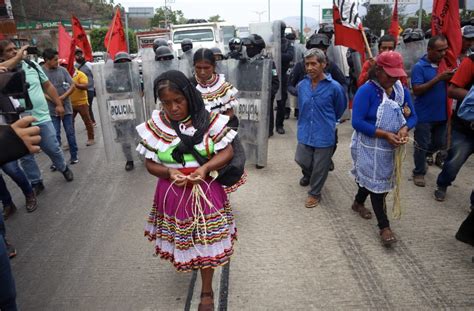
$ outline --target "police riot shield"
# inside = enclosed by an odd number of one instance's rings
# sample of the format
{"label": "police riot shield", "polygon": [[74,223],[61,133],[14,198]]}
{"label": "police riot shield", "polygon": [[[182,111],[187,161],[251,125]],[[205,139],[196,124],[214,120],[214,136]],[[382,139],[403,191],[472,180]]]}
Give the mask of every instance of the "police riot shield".
{"label": "police riot shield", "polygon": [[347,59],[347,54],[348,48],[343,46],[338,45],[334,45],[334,43],[332,43],[329,47],[326,53],[328,58],[329,62],[336,64],[341,71],[346,77],[349,76],[349,67]]}
{"label": "police riot shield", "polygon": [[238,106],[235,112],[240,121],[238,131],[240,139],[244,147],[246,155],[247,163],[254,164],[263,167],[267,164],[269,121],[271,110],[271,91],[272,61],[269,59],[260,59],[246,62],[242,62],[234,59],[230,59],[219,62],[217,72],[225,75],[227,81],[233,84],[238,90]]}
{"label": "police riot shield", "polygon": [[411,70],[412,68],[425,53],[426,55],[427,41],[425,40],[419,40],[421,41],[406,42],[401,42],[398,46],[396,50],[402,55],[404,62],[404,67],[406,72],[408,76],[411,76]]}
{"label": "police riot shield", "polygon": [[130,161],[138,159],[135,148],[138,143],[138,136],[135,129],[136,126],[145,121],[139,72],[139,67],[137,62],[116,63],[109,61],[104,64],[98,64],[93,66],[93,70],[96,94],[102,127],[102,131],[107,160],[110,161]]}
{"label": "police riot shield", "polygon": [[156,109],[160,109],[159,102],[158,98],[155,102],[153,86],[155,79],[161,74],[167,71],[172,70],[177,70],[183,72],[187,77],[191,77],[192,73],[192,70],[187,60],[180,60],[176,59],[161,61],[156,61],[153,59],[152,61],[142,62],[143,72],[144,97],[145,103],[145,115],[147,119],[151,118],[152,111]]}
{"label": "police riot shield", "polygon": [[150,48],[145,48],[140,51],[140,57],[142,62],[153,61],[155,57],[155,55],[154,51],[152,47],[148,47]]}
{"label": "police riot shield", "polygon": [[294,46],[295,53],[294,57],[294,61],[293,59],[294,64],[301,62],[304,58],[304,53],[306,52],[306,48],[305,45],[295,41]]}
{"label": "police riot shield", "polygon": [[253,23],[249,24],[249,30],[251,34],[257,34],[261,36],[264,40],[266,45],[266,53],[275,63],[277,69],[278,77],[280,82],[280,86],[277,94],[275,99],[280,101],[281,97],[281,84],[282,80],[281,71],[282,67],[281,54],[281,34],[280,21],[275,21],[274,23],[268,22],[257,23]]}
{"label": "police riot shield", "polygon": [[180,60],[187,61],[189,65],[190,69],[191,68],[194,66],[193,59],[194,53],[194,49],[192,49],[185,52],[180,55]]}

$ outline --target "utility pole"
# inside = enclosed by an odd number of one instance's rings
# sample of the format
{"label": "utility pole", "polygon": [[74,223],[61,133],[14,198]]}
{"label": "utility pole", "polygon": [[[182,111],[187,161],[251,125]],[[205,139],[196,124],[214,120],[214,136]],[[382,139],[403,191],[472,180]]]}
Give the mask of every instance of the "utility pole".
{"label": "utility pole", "polygon": [[129,35],[128,20],[128,12],[124,10],[125,20],[125,24],[126,38],[127,48],[127,52],[130,53]]}
{"label": "utility pole", "polygon": [[267,11],[254,11],[254,13],[256,13],[259,17],[259,22],[261,22],[261,18],[262,14],[263,14]]}
{"label": "utility pole", "polygon": [[300,43],[303,43],[304,39],[303,30],[303,0],[301,0],[300,17]]}
{"label": "utility pole", "polygon": [[270,0],[268,0],[268,22],[272,21],[271,20],[270,13]]}
{"label": "utility pole", "polygon": [[422,18],[423,4],[423,0],[420,0],[420,7],[419,11],[418,24],[418,28],[421,29],[422,27]]}

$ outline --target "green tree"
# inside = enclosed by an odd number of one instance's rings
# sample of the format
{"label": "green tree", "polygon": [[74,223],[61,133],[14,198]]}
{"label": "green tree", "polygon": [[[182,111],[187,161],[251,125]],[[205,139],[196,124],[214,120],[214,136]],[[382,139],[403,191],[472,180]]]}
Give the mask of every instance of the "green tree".
{"label": "green tree", "polygon": [[[108,28],[96,28],[98,29],[93,29],[90,34],[91,44],[93,52],[94,51],[105,51],[106,49],[104,45],[104,42],[106,34],[108,30]],[[129,43],[130,53],[136,53],[137,51],[137,44],[135,38],[135,34],[130,28],[128,32],[129,36]]]}
{"label": "green tree", "polygon": [[392,7],[389,5],[371,5],[367,3],[363,5],[367,7],[367,14],[363,18],[362,22],[364,27],[370,28],[373,33],[378,36],[381,34],[382,29],[386,31],[389,29],[392,13]]}
{"label": "green tree", "polygon": [[156,10],[154,17],[150,20],[150,26],[153,27],[165,28],[166,25],[173,24],[181,24],[186,23],[186,20],[182,11],[180,10],[173,11],[168,7],[161,7],[157,9]]}
{"label": "green tree", "polygon": [[[420,12],[420,10],[417,10],[414,16],[407,17],[405,23],[401,24],[403,29],[410,28],[418,28],[418,23]],[[431,28],[431,13],[427,14],[426,10],[421,10],[422,23],[421,24],[421,29],[426,32],[427,30]]]}
{"label": "green tree", "polygon": [[217,14],[218,15],[210,16],[208,19],[209,22],[223,22],[226,20],[221,19],[221,16]]}

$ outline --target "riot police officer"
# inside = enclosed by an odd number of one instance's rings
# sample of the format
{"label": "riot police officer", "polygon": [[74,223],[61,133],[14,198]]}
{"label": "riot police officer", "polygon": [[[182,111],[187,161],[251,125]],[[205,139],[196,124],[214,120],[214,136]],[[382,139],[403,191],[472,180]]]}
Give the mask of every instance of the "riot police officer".
{"label": "riot police officer", "polygon": [[285,37],[285,33],[286,25],[283,21],[280,21],[281,43],[281,77],[282,81],[281,86],[281,99],[277,101],[276,126],[276,130],[280,135],[285,133],[284,127],[285,111],[286,103],[288,96],[287,92],[288,76],[287,72],[290,67],[290,63],[294,60],[294,49],[293,45],[290,40]]}
{"label": "riot police officer", "polygon": [[159,46],[155,51],[155,61],[163,61],[170,60],[174,59],[174,55],[170,48],[167,46]]}
{"label": "riot police officer", "polygon": [[230,52],[227,54],[227,58],[230,59],[236,59],[238,60],[242,58],[242,49],[243,43],[242,45],[242,40],[239,38],[234,37],[229,40],[229,44],[228,42]]}
{"label": "riot police officer", "polygon": [[157,52],[156,51],[156,49],[162,46],[163,46],[167,47],[168,45],[166,40],[161,38],[158,38],[153,41],[153,51]]}
{"label": "riot police officer", "polygon": [[[247,55],[248,57],[248,61],[259,59],[264,59],[268,57],[262,53],[266,46],[265,42],[261,36],[257,34],[252,34],[243,40],[243,44],[246,48]],[[269,136],[273,136],[274,121],[273,104],[274,100],[279,88],[280,83],[279,80],[275,64],[273,62],[272,67],[272,73],[271,100],[269,110],[270,114],[269,131]]]}
{"label": "riot police officer", "polygon": [[213,53],[216,61],[220,61],[225,59],[225,58],[221,50],[219,49],[221,48],[216,47],[212,47],[211,50]]}
{"label": "riot police officer", "polygon": [[183,39],[181,43],[181,49],[183,53],[185,53],[193,49],[193,45],[192,40],[188,39]]}

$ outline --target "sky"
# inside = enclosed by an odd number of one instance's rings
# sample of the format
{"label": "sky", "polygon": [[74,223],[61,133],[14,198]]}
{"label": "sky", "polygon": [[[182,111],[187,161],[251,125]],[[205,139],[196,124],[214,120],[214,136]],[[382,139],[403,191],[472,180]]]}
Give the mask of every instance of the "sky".
{"label": "sky", "polygon": [[[270,21],[292,16],[300,16],[300,0],[216,0],[115,0],[116,3],[122,4],[125,8],[132,7],[152,7],[157,8],[165,5],[170,6],[172,10],[181,10],[184,14],[185,18],[202,18],[206,19],[211,16],[218,14],[226,21],[238,26],[248,26],[249,23],[268,21],[268,13],[270,10]],[[333,0],[303,0],[303,15],[315,18],[319,21],[319,13],[322,8],[331,8]],[[431,11],[433,0],[423,0],[425,10]],[[418,5],[409,5],[406,9],[406,13],[413,13],[418,9]],[[365,8],[360,5],[359,14],[365,15]]]}

